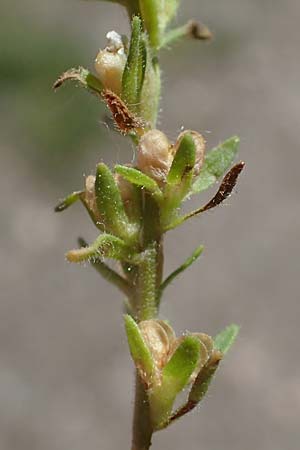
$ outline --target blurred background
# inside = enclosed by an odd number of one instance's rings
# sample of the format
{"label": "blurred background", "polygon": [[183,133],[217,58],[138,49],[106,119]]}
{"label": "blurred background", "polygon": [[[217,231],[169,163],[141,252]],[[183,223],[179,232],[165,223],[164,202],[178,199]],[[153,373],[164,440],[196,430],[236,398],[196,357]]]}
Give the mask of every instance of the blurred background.
{"label": "blurred background", "polygon": [[[239,339],[221,367],[208,395],[196,412],[154,437],[153,449],[170,450],[294,450],[299,448],[300,385],[299,380],[299,259],[300,249],[299,170],[300,160],[299,137],[299,25],[300,3],[294,0],[277,2],[270,0],[184,0],[177,23],[193,18],[203,21],[216,33],[211,44],[189,41],[176,44],[172,51],[164,51],[161,56],[164,90],[160,127],[174,140],[182,126],[200,131],[206,136],[209,148],[234,134],[241,136],[241,158],[247,163],[234,195],[221,207],[169,234],[166,240],[166,275],[175,268],[201,243],[206,244],[203,256],[168,289],[162,307],[162,317],[170,320],[177,332],[202,331],[214,335],[229,323],[236,322],[242,326]],[[50,85],[67,68],[82,65],[91,68],[99,47],[105,46],[105,33],[111,29],[128,34],[126,14],[118,5],[74,0],[11,0],[2,4],[0,37],[1,207],[0,398],[0,448],[4,450],[108,450],[129,448],[133,395],[133,367],[129,356],[122,323],[120,294],[89,267],[66,264],[64,252],[75,246],[79,234],[92,241],[97,234],[79,203],[62,215],[53,214],[53,207],[59,198],[82,186],[84,174],[90,174],[98,161],[127,162],[133,158],[133,147],[107,128],[104,108],[94,97],[70,84],[54,94]],[[191,200],[190,207],[203,204],[205,196]]]}

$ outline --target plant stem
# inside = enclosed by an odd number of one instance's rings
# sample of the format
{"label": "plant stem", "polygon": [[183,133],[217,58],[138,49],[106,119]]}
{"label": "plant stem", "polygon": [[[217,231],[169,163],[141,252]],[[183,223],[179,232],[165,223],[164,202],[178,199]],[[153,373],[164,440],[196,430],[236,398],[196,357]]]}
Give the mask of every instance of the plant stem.
{"label": "plant stem", "polygon": [[[138,267],[138,273],[136,287],[136,293],[135,312],[137,321],[147,320],[156,318],[158,313],[157,303],[159,288],[162,279],[163,261],[163,253],[162,240],[159,227],[159,211],[156,204],[151,195],[144,193],[143,200],[143,231],[142,236],[143,260]],[[151,439],[153,431],[150,414],[148,396],[144,386],[138,374],[136,374],[136,383],[135,402],[133,424],[132,450],[148,450],[151,445]]]}
{"label": "plant stem", "polygon": [[137,316],[139,321],[144,320],[148,320],[156,317],[157,315],[156,297],[157,297],[156,289],[157,267],[157,246],[155,242],[154,242],[144,251],[143,260],[139,265],[138,290],[139,297],[137,307]]}
{"label": "plant stem", "polygon": [[133,427],[132,450],[148,450],[151,445],[151,440],[153,431],[152,428],[151,423],[149,406],[148,397],[143,385],[138,374],[136,374],[136,380],[135,403],[134,412]]}

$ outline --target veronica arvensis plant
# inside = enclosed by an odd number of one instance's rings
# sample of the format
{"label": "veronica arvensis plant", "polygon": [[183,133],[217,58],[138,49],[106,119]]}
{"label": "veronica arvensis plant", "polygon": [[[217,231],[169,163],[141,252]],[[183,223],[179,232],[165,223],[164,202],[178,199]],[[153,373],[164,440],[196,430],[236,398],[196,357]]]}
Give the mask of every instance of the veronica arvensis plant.
{"label": "veronica arvensis plant", "polygon": [[[119,288],[125,298],[125,326],[130,352],[136,368],[136,392],[133,428],[132,450],[146,450],[150,448],[152,434],[167,427],[193,409],[203,398],[222,358],[229,349],[239,331],[236,325],[229,326],[214,338],[204,333],[187,333],[178,337],[168,322],[158,319],[159,308],[164,289],[200,256],[203,249],[202,245],[175,271],[163,280],[163,238],[166,232],[220,204],[230,195],[244,166],[243,161],[232,167],[240,139],[232,137],[210,151],[206,151],[206,143],[202,135],[196,131],[187,130],[181,133],[175,142],[171,142],[165,134],[156,128],[157,117],[161,92],[161,76],[159,64],[159,50],[181,38],[209,39],[211,35],[207,27],[192,21],[178,28],[169,28],[178,8],[180,0],[115,0],[127,9],[131,25],[131,35],[128,39],[113,31],[107,33],[107,47],[97,53],[93,73],[82,67],[71,69],[60,76],[54,85],[55,90],[69,80],[73,80],[107,105],[118,131],[131,139],[136,147],[136,164],[117,165],[111,169],[103,162],[99,163],[94,174],[88,176],[82,189],[74,192],[58,204],[55,211],[63,211],[76,201],[80,201],[98,230],[99,234],[91,245],[79,238],[80,247],[65,254],[68,261],[76,263],[87,261],[106,279]],[[187,214],[181,214],[181,205],[193,195],[198,194],[212,186],[223,177],[218,190],[209,202]],[[186,402],[175,410],[174,403],[179,393],[189,386]],[[112,258],[119,262],[119,271],[113,270],[105,261]]]}

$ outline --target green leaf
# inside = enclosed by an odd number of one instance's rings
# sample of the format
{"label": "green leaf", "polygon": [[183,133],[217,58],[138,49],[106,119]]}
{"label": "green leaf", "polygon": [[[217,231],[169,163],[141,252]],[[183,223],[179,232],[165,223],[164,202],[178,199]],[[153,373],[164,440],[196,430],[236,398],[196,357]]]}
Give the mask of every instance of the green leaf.
{"label": "green leaf", "polygon": [[165,428],[179,418],[188,413],[196,407],[198,403],[202,400],[206,393],[216,371],[220,361],[223,355],[218,351],[214,351],[210,357],[208,361],[207,360],[208,353],[207,352],[207,342],[202,341],[199,336],[201,342],[202,354],[202,364],[199,365],[199,371],[193,384],[189,395],[186,403],[175,411],[163,425],[162,428]]}
{"label": "green leaf", "polygon": [[74,203],[80,199],[80,195],[84,192],[82,191],[76,191],[74,192],[65,198],[55,207],[54,211],[57,212],[62,212]]}
{"label": "green leaf", "polygon": [[134,230],[132,224],[130,224],[124,208],[120,192],[113,176],[110,170],[104,163],[100,163],[97,167],[95,186],[95,190],[97,206],[103,220],[103,222],[107,230],[126,240],[131,237]]}
{"label": "green leaf", "polygon": [[66,257],[69,262],[80,262],[93,260],[99,258],[105,257],[120,260],[131,260],[133,256],[130,250],[124,241],[117,237],[112,235],[106,234],[101,234],[90,246],[86,246],[79,249],[75,249],[67,252]]}
{"label": "green leaf", "polygon": [[150,385],[153,380],[155,376],[155,367],[153,359],[150,351],[147,345],[144,340],[140,329],[138,325],[133,318],[129,314],[124,316],[125,323],[125,327],[129,346],[131,355],[134,362],[142,378],[146,383]]}
{"label": "green leaf", "polygon": [[236,135],[221,144],[206,154],[204,163],[199,176],[194,182],[192,188],[192,193],[198,193],[204,191],[217,181],[229,168],[232,164],[237,153],[240,140]]}
{"label": "green leaf", "polygon": [[162,193],[158,185],[155,180],[146,175],[142,172],[134,168],[120,165],[115,165],[115,171],[119,174],[125,179],[135,185],[140,186],[146,189],[154,195],[152,196],[158,200],[162,200]]}
{"label": "green leaf", "polygon": [[229,350],[235,341],[239,332],[240,328],[237,324],[232,324],[227,327],[217,335],[214,339],[214,348],[220,351],[224,354],[226,354]]}
{"label": "green leaf", "polygon": [[143,84],[146,66],[146,48],[142,32],[141,19],[138,17],[133,17],[132,22],[132,32],[129,51],[127,61],[124,69],[122,81],[122,98],[130,109],[135,113],[139,113],[139,108],[141,92]]}
{"label": "green leaf", "polygon": [[173,405],[177,395],[181,392],[188,383],[192,374],[198,365],[201,353],[200,352],[200,348],[201,344],[198,338],[191,336],[187,336],[182,341],[169,361],[163,369],[162,374],[161,383],[152,389],[149,396],[152,421],[154,429],[159,429],[167,422],[171,414]]}
{"label": "green leaf", "polygon": [[182,138],[180,142],[179,146],[174,158],[172,165],[168,174],[167,181],[168,185],[176,185],[181,183],[185,177],[193,171],[195,163],[195,152],[196,150],[194,140],[190,134],[186,133]]}
{"label": "green leaf", "polygon": [[161,297],[163,292],[176,277],[184,271],[190,266],[199,258],[203,251],[205,246],[201,245],[200,246],[196,248],[190,257],[180,266],[167,277],[161,285],[159,291],[159,301]]}
{"label": "green leaf", "polygon": [[199,361],[200,351],[200,347],[199,338],[192,336],[187,336],[182,341],[169,361],[164,368],[162,374],[162,383],[167,391],[168,390],[171,395],[177,395],[185,387],[189,380]]}
{"label": "green leaf", "polygon": [[78,67],[77,69],[75,68],[70,69],[62,74],[56,81],[53,86],[54,90],[60,87],[67,81],[74,81],[78,83],[83,87],[90,90],[96,94],[101,94],[103,86],[99,79],[86,69],[82,67]]}
{"label": "green leaf", "polygon": [[195,163],[195,157],[196,147],[192,135],[187,132],[183,136],[180,141],[171,166],[167,179],[167,184],[164,191],[165,195],[164,202],[161,213],[161,221],[164,226],[173,219],[174,213],[177,214],[177,210],[186,194],[190,191]]}

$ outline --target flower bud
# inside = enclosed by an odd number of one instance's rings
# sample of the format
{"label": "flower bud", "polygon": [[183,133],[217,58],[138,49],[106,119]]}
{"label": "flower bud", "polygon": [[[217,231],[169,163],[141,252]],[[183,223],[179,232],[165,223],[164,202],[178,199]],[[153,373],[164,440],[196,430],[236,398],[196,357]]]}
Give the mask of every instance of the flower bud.
{"label": "flower bud", "polygon": [[100,80],[106,89],[109,89],[118,95],[121,91],[122,83],[122,77],[127,58],[126,57],[124,46],[122,39],[120,35],[114,31],[110,31],[112,32],[107,33],[108,46],[104,50],[100,50],[96,57],[95,62],[95,69],[97,73]]}
{"label": "flower bud", "polygon": [[176,152],[179,146],[181,140],[185,134],[188,134],[192,136],[196,148],[195,157],[194,175],[196,176],[199,175],[201,169],[204,161],[205,147],[205,140],[201,134],[195,131],[190,130],[186,130],[179,134],[176,143],[174,147]]}
{"label": "flower bud", "polygon": [[172,147],[164,133],[156,129],[153,129],[144,134],[141,138],[138,146],[137,167],[143,172],[155,180],[160,184],[164,183],[172,162]]}

